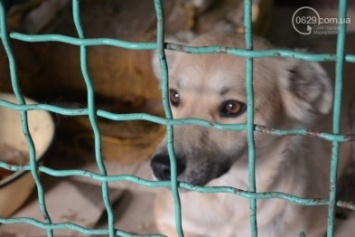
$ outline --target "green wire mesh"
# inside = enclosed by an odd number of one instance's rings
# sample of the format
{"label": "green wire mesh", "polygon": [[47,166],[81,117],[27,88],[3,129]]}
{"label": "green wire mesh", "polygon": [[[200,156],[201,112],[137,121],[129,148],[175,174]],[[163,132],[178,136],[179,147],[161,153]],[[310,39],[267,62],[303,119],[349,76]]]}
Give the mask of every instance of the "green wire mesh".
{"label": "green wire mesh", "polygon": [[[327,237],[334,236],[334,214],[336,206],[343,206],[355,210],[353,205],[336,200],[336,187],[339,147],[340,143],[355,139],[352,137],[340,134],[341,103],[343,62],[350,62],[355,63],[355,55],[346,55],[344,49],[346,34],[346,23],[340,24],[338,33],[336,54],[312,54],[287,50],[253,50],[251,11],[251,0],[244,0],[244,21],[246,49],[229,48],[221,46],[201,47],[193,47],[169,43],[164,43],[164,19],[162,0],[154,0],[157,22],[157,33],[156,42],[137,43],[108,38],[102,38],[90,39],[85,37],[80,21],[80,0],[72,0],[73,16],[78,38],[53,34],[39,35],[29,35],[18,33],[8,33],[7,28],[4,1],[0,0],[0,35],[9,63],[11,82],[13,91],[18,101],[17,105],[0,99],[0,106],[21,112],[22,126],[29,150],[30,164],[23,166],[11,165],[0,161],[0,167],[11,171],[24,170],[31,172],[36,184],[40,209],[44,218],[44,222],[30,218],[0,218],[0,224],[8,224],[23,223],[32,225],[47,231],[47,237],[53,237],[53,230],[66,229],[72,229],[82,234],[94,236],[103,235],[112,237],[117,236],[129,237],[136,236],[162,236],[160,235],[134,235],[114,228],[115,216],[109,200],[109,194],[108,183],[113,182],[127,181],[153,188],[169,187],[174,197],[177,235],[183,237],[183,231],[180,202],[178,188],[182,188],[203,193],[227,193],[241,196],[250,200],[250,216],[251,236],[258,237],[257,226],[257,215],[256,200],[261,199],[280,199],[306,206],[312,206],[321,205],[328,206],[328,226]],[[253,66],[253,57],[289,57],[309,61],[336,61],[336,69],[335,97],[333,115],[333,133],[322,133],[304,129],[281,130],[268,128],[254,124]],[[224,125],[204,120],[188,118],[184,119],[172,119],[168,99],[168,69],[164,54],[165,49],[197,54],[223,53],[246,58],[247,124],[240,124]],[[87,46],[107,45],[134,50],[157,50],[162,73],[162,97],[165,114],[165,118],[143,113],[127,114],[117,114],[102,110],[96,108],[94,90],[87,65]],[[332,153],[329,195],[329,199],[307,199],[280,192],[261,193],[256,191],[255,176],[255,165],[254,132],[266,133],[277,136],[288,136],[293,135],[314,137],[332,142]],[[177,181],[173,141],[174,137],[173,126],[196,125],[224,130],[244,130],[248,132],[249,162],[249,190],[241,190],[231,187],[201,187]],[[80,46],[80,62],[82,74],[87,88],[87,101],[88,107],[83,109],[72,109],[46,104],[36,104],[26,105],[19,87],[16,66],[16,61],[11,49],[9,38],[29,42],[60,42]],[[101,136],[97,121],[98,116],[114,121],[143,120],[161,124],[167,126],[167,136],[171,167],[171,181],[150,181],[131,175],[108,175],[101,155]],[[55,170],[36,163],[36,152],[28,127],[27,112],[31,110],[45,110],[55,114],[70,116],[88,116],[95,137],[95,154],[96,162],[99,168],[99,174],[83,170]],[[46,207],[46,201],[38,171],[56,177],[66,177],[75,176],[86,177],[101,182],[102,196],[106,208],[108,223],[106,229],[88,228],[69,222],[53,223]],[[346,18],[347,0],[340,0],[338,18]],[[299,236],[306,236],[304,232]]]}

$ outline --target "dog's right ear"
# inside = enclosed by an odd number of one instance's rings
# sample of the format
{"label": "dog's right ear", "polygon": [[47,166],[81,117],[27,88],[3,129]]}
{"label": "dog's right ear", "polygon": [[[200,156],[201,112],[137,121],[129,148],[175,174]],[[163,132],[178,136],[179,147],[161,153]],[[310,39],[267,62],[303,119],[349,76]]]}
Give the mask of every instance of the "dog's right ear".
{"label": "dog's right ear", "polygon": [[320,115],[329,113],[332,107],[333,96],[332,87],[330,80],[323,68],[318,63],[302,61],[293,59],[287,59],[282,63],[286,63],[286,70],[281,73],[280,81],[281,89],[281,94],[285,110],[288,115],[293,118],[307,123],[314,121],[314,118]]}
{"label": "dog's right ear", "polygon": [[[197,36],[193,33],[188,31],[189,32],[180,32],[176,34],[172,35],[168,35],[165,40],[167,42],[181,44],[186,44],[194,39]],[[161,69],[158,54],[159,53],[155,50],[156,51],[153,51],[152,59],[152,63],[151,61],[153,71],[156,78],[160,80],[161,78]],[[170,68],[174,63],[176,56],[177,53],[171,50],[165,50],[165,54],[168,66]]]}

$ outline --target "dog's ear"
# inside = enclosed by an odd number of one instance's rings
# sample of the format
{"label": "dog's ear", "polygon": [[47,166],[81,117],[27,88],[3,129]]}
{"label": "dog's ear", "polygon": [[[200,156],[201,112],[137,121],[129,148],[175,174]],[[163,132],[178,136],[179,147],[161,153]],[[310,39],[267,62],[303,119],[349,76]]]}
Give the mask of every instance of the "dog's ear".
{"label": "dog's ear", "polygon": [[324,70],[318,63],[290,59],[286,60],[287,68],[288,69],[281,74],[281,95],[286,113],[291,117],[300,121],[309,122],[313,121],[317,115],[329,113],[332,107],[333,96],[331,83],[329,78]]}
{"label": "dog's ear", "polygon": [[[193,33],[188,31],[184,32],[180,32],[176,34],[172,35],[168,35],[165,40],[167,42],[181,44],[186,44],[194,39],[197,36]],[[153,71],[156,78],[160,80],[161,78],[161,71],[159,59],[157,51],[154,51],[152,56],[152,60],[151,62]],[[176,56],[177,53],[171,50],[165,50],[165,54],[168,66],[170,68],[174,63]]]}

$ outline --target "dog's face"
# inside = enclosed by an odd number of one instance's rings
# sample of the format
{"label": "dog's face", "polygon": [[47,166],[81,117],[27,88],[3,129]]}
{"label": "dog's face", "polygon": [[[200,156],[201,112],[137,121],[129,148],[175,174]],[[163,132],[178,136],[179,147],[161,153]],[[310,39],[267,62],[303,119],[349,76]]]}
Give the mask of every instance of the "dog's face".
{"label": "dog's face", "polygon": [[[238,124],[247,122],[247,100],[245,80],[245,59],[224,54],[197,55],[182,53],[175,53],[174,59],[168,58],[171,71],[169,82],[169,99],[174,118],[197,118],[224,124]],[[326,114],[331,108],[332,95],[330,83],[324,72],[318,64],[299,61],[291,59],[269,58],[254,59],[254,72],[253,79],[255,124],[271,127],[281,127],[306,126],[314,122],[320,114]],[[174,146],[177,164],[178,180],[198,185],[204,185],[227,172],[235,162],[242,159],[246,160],[247,154],[247,133],[243,131],[229,131],[190,125],[188,126],[179,126],[174,128]],[[155,177],[161,180],[170,180],[170,165],[165,138],[157,149],[151,161],[151,165]],[[244,48],[242,36],[219,36],[207,35],[197,39],[191,44],[196,46],[215,45]],[[280,138],[255,133],[258,159],[262,159],[262,152],[271,149],[273,145]],[[264,40],[257,40],[254,45],[256,49],[266,49],[270,47]]]}

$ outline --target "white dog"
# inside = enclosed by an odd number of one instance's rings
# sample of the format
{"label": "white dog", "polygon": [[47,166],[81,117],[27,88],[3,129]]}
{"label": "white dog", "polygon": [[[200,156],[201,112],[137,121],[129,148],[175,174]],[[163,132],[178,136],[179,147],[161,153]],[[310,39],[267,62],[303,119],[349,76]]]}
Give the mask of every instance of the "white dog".
{"label": "white dog", "polygon": [[[255,124],[282,129],[305,128],[326,132],[331,132],[332,87],[330,80],[319,64],[288,58],[255,58],[254,63],[254,73],[253,82],[255,97]],[[170,102],[174,118],[198,118],[224,124],[246,123],[247,117],[246,113],[247,105],[245,82],[245,58],[223,54],[197,55],[174,52],[169,56],[168,60],[171,71],[169,84]],[[312,138],[301,136],[274,136],[255,132],[256,166],[256,183],[258,192],[283,192],[306,198],[327,198],[329,190],[329,168],[331,153],[331,143],[318,138]],[[196,185],[219,186],[230,186],[248,191],[248,154],[247,133],[243,131],[224,131],[216,129],[190,125],[174,127],[174,145],[176,156],[178,180]],[[236,195],[226,194],[204,194],[187,191],[180,192],[182,205],[182,218],[185,237],[250,237],[249,210],[249,200]],[[302,231],[311,237],[323,237],[326,231],[327,207],[308,207],[278,199],[257,200],[257,217],[258,233],[260,237],[298,237]],[[162,233],[168,236],[176,236],[173,199],[169,190],[162,190],[156,201],[156,212],[157,224]],[[244,39],[243,35],[227,34],[207,34],[192,41],[191,45],[196,46],[218,45],[231,47],[244,48]],[[155,177],[160,180],[170,180],[170,165],[165,138],[157,149],[151,161],[151,166]],[[341,145],[340,173],[348,161],[349,143]],[[255,38],[254,49],[268,49],[273,47],[263,39]],[[344,125],[344,130],[349,129],[349,125]]]}

